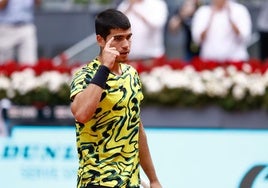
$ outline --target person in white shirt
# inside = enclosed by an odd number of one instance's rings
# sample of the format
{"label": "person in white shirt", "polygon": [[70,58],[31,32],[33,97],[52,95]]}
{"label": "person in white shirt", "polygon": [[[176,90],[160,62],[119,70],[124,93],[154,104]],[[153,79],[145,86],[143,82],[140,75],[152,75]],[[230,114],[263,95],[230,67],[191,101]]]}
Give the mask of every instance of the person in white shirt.
{"label": "person in white shirt", "polygon": [[0,63],[4,63],[11,60],[15,60],[22,64],[27,64],[32,65],[36,63],[38,57],[37,52],[37,40],[36,27],[34,23],[34,11],[35,5],[39,6],[42,0],[0,0]]}
{"label": "person in white shirt", "polygon": [[118,5],[117,9],[121,11],[126,14],[129,19],[132,26],[133,37],[132,38],[132,50],[129,56],[129,60],[138,60],[147,59],[158,58],[162,57],[165,53],[164,33],[167,20],[168,16],[168,10],[166,2],[163,0],[124,0]]}
{"label": "person in white shirt", "polygon": [[204,60],[209,60],[222,62],[227,61],[246,61],[250,58],[247,49],[248,43],[250,39],[252,30],[252,24],[250,14],[247,8],[243,5],[233,1],[229,0],[211,0],[211,4],[201,6],[196,12],[193,19],[192,28],[192,34],[194,41],[200,45],[201,49],[200,54],[200,58]]}

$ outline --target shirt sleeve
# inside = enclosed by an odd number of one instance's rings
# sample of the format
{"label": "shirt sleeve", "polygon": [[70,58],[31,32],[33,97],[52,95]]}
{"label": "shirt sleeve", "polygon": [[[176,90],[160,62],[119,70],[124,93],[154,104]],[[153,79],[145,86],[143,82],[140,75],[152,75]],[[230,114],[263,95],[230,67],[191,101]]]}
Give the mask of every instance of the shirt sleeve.
{"label": "shirt sleeve", "polygon": [[92,75],[87,73],[84,69],[80,70],[74,74],[73,78],[70,85],[70,100],[72,101],[77,94],[85,89],[89,84],[92,79]]}
{"label": "shirt sleeve", "polygon": [[[154,2],[150,7],[147,7],[151,9],[146,12],[145,13],[146,18],[151,25],[156,28],[160,28],[164,26],[166,24],[168,17],[168,10],[167,6],[165,2],[161,0]],[[149,15],[146,15],[147,14]]]}
{"label": "shirt sleeve", "polygon": [[192,36],[193,40],[196,44],[200,44],[201,42],[201,35],[204,30],[205,32],[205,30],[209,23],[208,24],[210,17],[210,10],[209,6],[200,6],[202,7],[198,8],[193,17],[191,31],[192,29]]}
{"label": "shirt sleeve", "polygon": [[237,9],[232,11],[232,19],[238,28],[238,29],[240,33],[240,40],[244,43],[250,42],[249,41],[251,36],[252,30],[252,26],[251,17],[249,12],[247,8],[241,5],[237,7]]}

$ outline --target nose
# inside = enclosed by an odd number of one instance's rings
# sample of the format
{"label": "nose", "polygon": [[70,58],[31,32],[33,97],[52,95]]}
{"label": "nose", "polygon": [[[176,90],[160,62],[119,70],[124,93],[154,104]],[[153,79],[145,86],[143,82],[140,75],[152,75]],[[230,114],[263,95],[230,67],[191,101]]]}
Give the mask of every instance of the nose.
{"label": "nose", "polygon": [[127,39],[126,39],[122,41],[122,48],[127,49],[129,49],[131,44],[131,41]]}

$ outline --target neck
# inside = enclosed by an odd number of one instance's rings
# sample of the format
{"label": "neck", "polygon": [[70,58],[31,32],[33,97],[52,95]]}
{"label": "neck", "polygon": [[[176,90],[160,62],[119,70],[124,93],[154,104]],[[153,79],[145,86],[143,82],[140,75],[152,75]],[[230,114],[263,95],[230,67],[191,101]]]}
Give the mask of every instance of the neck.
{"label": "neck", "polygon": [[227,2],[227,0],[216,0],[215,2],[214,0],[214,5],[217,10],[221,10],[222,9],[226,6]]}
{"label": "neck", "polygon": [[121,75],[122,73],[121,67],[119,62],[115,62],[113,68],[112,66],[111,72],[116,75]]}
{"label": "neck", "polygon": [[[109,67],[109,68],[111,72],[112,73],[116,75],[121,75],[122,73],[121,67],[119,62],[116,61],[114,62],[112,67]],[[102,64],[102,60],[101,56],[97,56],[97,60]]]}

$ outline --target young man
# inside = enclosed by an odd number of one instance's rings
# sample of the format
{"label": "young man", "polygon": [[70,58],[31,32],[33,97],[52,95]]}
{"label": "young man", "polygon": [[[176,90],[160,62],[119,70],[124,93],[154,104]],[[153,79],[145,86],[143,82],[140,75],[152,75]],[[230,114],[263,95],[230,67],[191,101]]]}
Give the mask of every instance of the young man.
{"label": "young man", "polygon": [[79,163],[77,188],[106,188],[110,187],[117,188],[136,188],[140,186],[139,171],[139,165],[141,165],[150,182],[151,188],[162,188],[157,177],[155,171],[149,150],[144,129],[140,119],[140,103],[143,97],[139,76],[134,68],[126,64],[130,50],[131,40],[132,35],[130,23],[128,19],[122,12],[112,9],[108,9],[98,14],[95,21],[96,37],[97,42],[100,47],[100,53],[94,60],[82,68],[75,74],[71,84],[71,110],[76,120],[77,142]]}

